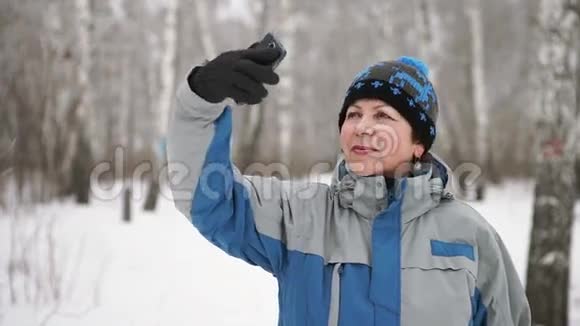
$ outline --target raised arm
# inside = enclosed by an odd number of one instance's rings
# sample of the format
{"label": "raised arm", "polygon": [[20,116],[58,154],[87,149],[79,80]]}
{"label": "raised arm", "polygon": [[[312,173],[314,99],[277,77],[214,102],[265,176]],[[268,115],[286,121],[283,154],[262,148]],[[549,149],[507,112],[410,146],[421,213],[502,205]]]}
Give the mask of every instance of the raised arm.
{"label": "raised arm", "polygon": [[169,126],[168,147],[169,177],[175,204],[181,213],[188,218],[204,237],[229,254],[242,259],[253,265],[258,265],[275,274],[282,268],[286,248],[283,241],[290,215],[288,193],[280,180],[272,177],[253,177],[243,176],[231,161],[230,142],[232,127],[232,102],[257,103],[267,94],[262,83],[276,84],[279,77],[264,63],[273,58],[275,53],[251,49],[224,53],[204,66],[195,68],[178,89],[175,109]]}

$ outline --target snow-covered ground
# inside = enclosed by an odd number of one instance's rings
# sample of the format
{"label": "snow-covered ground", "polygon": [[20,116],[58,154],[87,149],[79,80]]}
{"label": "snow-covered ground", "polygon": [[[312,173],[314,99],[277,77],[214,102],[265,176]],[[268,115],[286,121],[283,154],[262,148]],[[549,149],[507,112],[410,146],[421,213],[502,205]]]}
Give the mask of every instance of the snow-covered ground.
{"label": "snow-covered ground", "polygon": [[[121,222],[121,200],[96,201],[89,207],[77,206],[69,202],[56,202],[31,209],[20,209],[18,219],[0,218],[0,326],[44,325],[49,326],[115,326],[243,325],[277,325],[277,291],[275,279],[265,272],[228,256],[205,241],[183,216],[177,212],[169,200],[162,198],[155,213],[144,213],[139,204],[134,206],[134,221],[129,224]],[[473,204],[496,228],[508,247],[521,278],[525,276],[526,261],[532,208],[532,183],[525,181],[513,181],[490,189],[485,202]],[[573,260],[571,283],[571,325],[580,325],[580,225],[576,222],[574,231]],[[14,275],[12,292],[9,285],[8,263],[10,255],[21,258],[9,266]],[[11,247],[11,234],[15,234],[19,245]],[[10,293],[14,293],[17,304],[11,305]],[[52,298],[60,297],[56,304]],[[46,256],[52,252],[52,260]]]}

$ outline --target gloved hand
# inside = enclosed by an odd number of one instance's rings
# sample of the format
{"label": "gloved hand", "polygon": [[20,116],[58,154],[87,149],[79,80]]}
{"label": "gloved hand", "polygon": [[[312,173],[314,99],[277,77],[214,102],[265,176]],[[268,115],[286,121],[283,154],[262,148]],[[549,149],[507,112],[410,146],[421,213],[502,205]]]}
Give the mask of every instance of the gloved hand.
{"label": "gloved hand", "polygon": [[257,104],[269,94],[263,84],[273,85],[279,83],[279,77],[273,70],[270,64],[274,62],[279,54],[278,49],[266,48],[257,49],[253,46],[248,49],[224,52],[204,65],[195,67],[187,78],[190,89],[208,102],[215,103],[221,102],[227,97],[231,98],[238,103]]}

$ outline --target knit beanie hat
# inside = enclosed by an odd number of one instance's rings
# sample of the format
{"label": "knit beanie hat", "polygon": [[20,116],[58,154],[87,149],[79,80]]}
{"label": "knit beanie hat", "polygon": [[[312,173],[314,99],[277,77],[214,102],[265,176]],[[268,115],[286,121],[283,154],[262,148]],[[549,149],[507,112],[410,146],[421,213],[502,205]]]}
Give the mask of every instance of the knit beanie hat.
{"label": "knit beanie hat", "polygon": [[408,121],[419,140],[425,147],[426,153],[431,147],[436,137],[436,123],[438,112],[438,100],[433,85],[428,79],[429,71],[427,65],[418,59],[405,56],[393,61],[380,62],[370,66],[358,73],[347,91],[339,116],[338,126],[340,131],[345,120],[347,110],[357,99],[380,99],[394,108]]}

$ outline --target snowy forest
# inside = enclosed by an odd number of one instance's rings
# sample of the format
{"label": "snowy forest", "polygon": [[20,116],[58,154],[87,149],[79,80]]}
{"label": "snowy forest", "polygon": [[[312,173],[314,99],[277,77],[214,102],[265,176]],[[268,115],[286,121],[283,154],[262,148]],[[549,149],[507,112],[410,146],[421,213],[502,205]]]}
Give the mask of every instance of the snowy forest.
{"label": "snowy forest", "polygon": [[[282,163],[281,178],[305,178],[313,173],[330,174],[340,149],[337,119],[345,92],[356,73],[371,63],[407,55],[423,59],[428,64],[440,103],[437,139],[432,151],[444,159],[453,172],[455,196],[476,206],[504,237],[528,296],[535,325],[580,325],[580,127],[580,0],[358,0],[275,0],[99,0],[0,0],[0,325],[198,325],[274,325],[276,321],[275,284],[253,268],[231,260],[196,235],[173,208],[166,178],[165,138],[176,90],[193,68],[227,50],[246,48],[272,30],[289,51],[276,71],[281,79],[261,104],[234,111],[233,160],[246,173],[253,163]],[[255,296],[230,295],[231,289],[254,291]],[[229,281],[217,280],[217,266]],[[213,297],[203,296],[206,288],[212,288]],[[235,277],[223,269],[239,271]]]}

